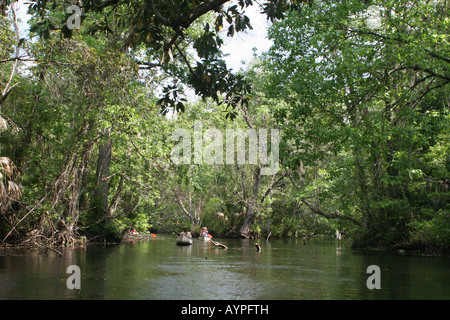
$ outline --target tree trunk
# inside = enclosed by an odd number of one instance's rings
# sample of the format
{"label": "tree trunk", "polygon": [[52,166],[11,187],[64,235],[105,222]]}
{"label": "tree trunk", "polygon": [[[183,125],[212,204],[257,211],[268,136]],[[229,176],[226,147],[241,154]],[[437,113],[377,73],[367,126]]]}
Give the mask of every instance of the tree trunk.
{"label": "tree trunk", "polygon": [[63,224],[64,228],[60,233],[60,240],[62,245],[69,246],[74,244],[75,240],[75,234],[80,214],[80,198],[84,190],[85,181],[85,175],[87,168],[89,158],[93,145],[92,141],[84,147],[80,155],[73,151],[72,155],[67,161],[63,171],[60,175],[55,183],[52,205],[52,209],[62,200],[65,204],[66,209],[64,216],[61,217],[59,221]]}
{"label": "tree trunk", "polygon": [[98,146],[98,154],[96,176],[95,200],[95,207],[98,217],[104,217],[108,215],[109,209],[108,205],[109,187],[109,181],[104,179],[109,176],[111,158],[112,146],[110,134],[111,133],[107,132],[105,142]]}
{"label": "tree trunk", "polygon": [[194,212],[191,212],[186,209],[181,198],[181,197],[178,196],[175,200],[176,203],[179,204],[184,214],[188,217],[189,217],[191,225],[194,226],[198,226],[200,223],[200,218],[196,213],[194,209]]}
{"label": "tree trunk", "polygon": [[256,202],[257,196],[259,189],[261,177],[261,169],[258,165],[255,170],[255,181],[253,189],[253,193],[248,204],[246,214],[243,221],[239,231],[240,236],[244,238],[248,238],[249,237],[250,227],[253,220],[257,214],[258,213],[255,209]]}
{"label": "tree trunk", "polygon": [[249,238],[250,227],[253,219],[254,219],[255,215],[253,212],[253,210],[252,206],[250,206],[247,208],[247,212],[245,216],[239,231],[239,235],[243,238]]}

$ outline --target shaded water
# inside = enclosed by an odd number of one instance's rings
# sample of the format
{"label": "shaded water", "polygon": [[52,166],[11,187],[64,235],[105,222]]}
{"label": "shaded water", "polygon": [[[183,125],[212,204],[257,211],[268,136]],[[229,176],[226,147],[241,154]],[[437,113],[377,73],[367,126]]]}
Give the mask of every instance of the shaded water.
{"label": "shaded water", "polygon": [[[196,242],[190,247],[177,247],[173,238],[161,236],[149,241],[110,247],[90,246],[84,248],[66,249],[61,257],[53,253],[46,255],[32,253],[17,255],[0,256],[0,299],[208,299],[240,300],[245,299],[293,300],[298,299],[450,299],[450,258],[412,256],[381,251],[371,252],[351,250],[344,244],[339,247],[336,241],[313,239],[304,246],[301,240],[281,240],[259,241],[263,250],[256,253],[253,240],[223,239],[217,240],[230,248],[226,251],[211,244]],[[66,273],[68,265],[79,265],[81,272],[81,289],[68,290],[66,282],[70,274]],[[368,265],[380,266],[381,289],[368,289],[366,283],[369,276],[366,272]]]}

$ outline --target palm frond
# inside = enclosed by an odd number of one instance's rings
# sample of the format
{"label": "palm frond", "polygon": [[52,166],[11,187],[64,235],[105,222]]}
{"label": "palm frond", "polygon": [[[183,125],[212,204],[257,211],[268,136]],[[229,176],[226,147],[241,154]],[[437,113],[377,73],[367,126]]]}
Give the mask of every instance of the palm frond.
{"label": "palm frond", "polygon": [[21,193],[20,186],[14,182],[12,181],[8,181],[8,193],[9,197],[13,199],[17,199],[20,197]]}
{"label": "palm frond", "polygon": [[3,131],[7,130],[8,127],[7,122],[4,118],[0,116],[0,132]]}
{"label": "palm frond", "polygon": [[0,157],[0,171],[3,175],[3,178],[7,178],[7,179],[12,177],[14,169],[14,165],[12,163],[11,159],[7,157]]}

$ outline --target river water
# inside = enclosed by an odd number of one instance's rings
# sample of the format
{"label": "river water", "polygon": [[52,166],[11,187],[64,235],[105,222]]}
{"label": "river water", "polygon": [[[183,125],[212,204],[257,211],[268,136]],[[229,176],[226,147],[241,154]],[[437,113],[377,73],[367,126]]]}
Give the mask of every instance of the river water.
{"label": "river water", "polygon": [[[397,252],[375,251],[361,251],[350,249],[345,243],[340,245],[334,240],[311,239],[305,246],[301,240],[258,240],[263,250],[257,253],[254,244],[255,240],[225,239],[216,240],[228,246],[228,250],[217,247],[210,243],[195,242],[192,246],[184,247],[176,246],[174,239],[168,236],[159,236],[151,240],[114,246],[88,246],[84,248],[64,249],[62,258],[52,251],[47,255],[31,252],[26,254],[0,255],[0,299],[115,299],[226,300],[259,299],[263,300],[344,299],[450,299],[450,258],[418,256]],[[66,270],[71,264],[79,267],[80,289],[69,289],[66,282],[73,275]],[[379,266],[379,274],[367,273],[367,268],[372,265]],[[369,289],[366,282],[370,276],[370,283],[380,283],[380,289]]]}

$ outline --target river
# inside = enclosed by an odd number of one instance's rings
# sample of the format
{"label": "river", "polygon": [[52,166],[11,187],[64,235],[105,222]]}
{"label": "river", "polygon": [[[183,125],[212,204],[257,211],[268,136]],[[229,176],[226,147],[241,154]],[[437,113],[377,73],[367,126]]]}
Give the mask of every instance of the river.
{"label": "river", "polygon": [[[90,246],[63,250],[63,257],[51,252],[46,255],[33,252],[18,254],[0,255],[0,299],[123,299],[182,300],[186,299],[201,300],[249,300],[259,299],[263,300],[396,299],[450,299],[450,258],[420,256],[397,252],[352,250],[345,244],[340,245],[334,240],[312,239],[304,245],[301,240],[258,240],[262,248],[262,252],[257,252],[254,245],[255,240],[225,239],[216,240],[228,246],[227,250],[217,247],[210,243],[195,242],[192,246],[182,247],[175,245],[174,239],[168,236],[158,236],[152,240],[114,246]],[[80,289],[69,289],[67,283],[72,274],[66,272],[69,265],[78,265]],[[379,266],[379,273],[367,273],[367,268],[372,265]],[[369,289],[367,284],[369,276],[371,283],[379,283],[380,289]]]}

